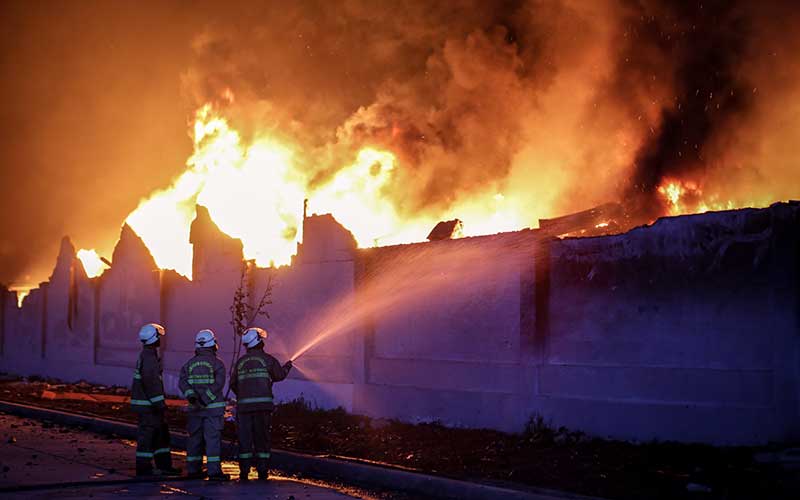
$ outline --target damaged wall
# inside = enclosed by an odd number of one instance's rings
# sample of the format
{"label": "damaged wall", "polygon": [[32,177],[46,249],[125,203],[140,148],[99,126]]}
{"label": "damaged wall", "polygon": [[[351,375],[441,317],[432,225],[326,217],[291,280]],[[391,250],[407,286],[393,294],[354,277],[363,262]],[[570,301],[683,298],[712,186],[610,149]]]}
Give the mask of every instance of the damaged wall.
{"label": "damaged wall", "polygon": [[48,362],[60,363],[71,377],[82,376],[81,367],[92,363],[92,347],[94,324],[94,297],[95,291],[88,278],[81,263],[75,256],[75,249],[68,238],[64,237],[54,270],[47,287],[47,296],[43,342],[43,357]]}
{"label": "damaged wall", "polygon": [[725,442],[735,435],[737,441],[756,442],[781,439],[783,432],[797,433],[798,357],[798,206],[777,205],[765,210],[745,210],[663,219],[652,226],[611,237],[557,241],[552,247],[550,317],[538,394],[531,407],[569,427],[591,427],[601,434],[614,434],[615,429],[625,428],[630,435],[679,436],[683,439]]}
{"label": "damaged wall", "polygon": [[[276,269],[249,268],[251,297],[259,298],[269,278],[274,286],[268,317],[257,322],[270,329],[269,350],[283,361],[299,349],[319,330],[318,318],[354,315],[353,326],[303,354],[288,380],[276,386],[276,396],[286,401],[300,396],[323,407],[341,407],[359,414],[517,431],[536,413],[554,424],[606,437],[752,444],[800,437],[800,293],[800,204],[790,203],[770,207],[661,219],[656,224],[614,236],[557,240],[530,230],[491,236],[357,250],[351,235],[330,216],[311,216],[304,225],[304,242],[293,265]],[[141,323],[162,322],[169,331],[164,343],[165,381],[168,392],[177,393],[177,370],[192,353],[194,335],[200,328],[213,328],[221,340],[221,358],[230,366],[233,344],[229,307],[241,273],[241,243],[221,233],[199,210],[192,241],[197,253],[194,282],[169,271],[159,271],[139,237],[124,226],[110,269],[99,278],[87,279],[66,239],[50,280],[30,293],[20,310],[9,292],[4,292],[0,370],[128,386],[139,347],[136,334]],[[399,300],[371,308],[366,306],[395,293]]]}

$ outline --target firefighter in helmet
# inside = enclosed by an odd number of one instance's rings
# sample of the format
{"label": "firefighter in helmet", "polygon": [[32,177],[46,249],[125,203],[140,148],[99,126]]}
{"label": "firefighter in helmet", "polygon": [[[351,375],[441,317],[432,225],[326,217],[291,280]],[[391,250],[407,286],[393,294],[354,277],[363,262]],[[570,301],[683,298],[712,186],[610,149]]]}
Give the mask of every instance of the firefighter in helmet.
{"label": "firefighter in helmet", "polygon": [[230,388],[237,396],[237,405],[240,481],[247,481],[251,465],[254,463],[260,480],[268,480],[268,470],[270,455],[271,414],[274,408],[272,387],[273,383],[284,380],[293,366],[291,360],[282,365],[272,356],[264,351],[264,343],[268,335],[266,331],[260,328],[248,328],[242,336],[242,342],[248,351],[236,362],[230,382]]}
{"label": "firefighter in helmet", "polygon": [[136,363],[131,392],[131,406],[133,411],[138,414],[137,446],[136,453],[136,476],[154,474],[153,461],[159,473],[167,475],[178,475],[181,471],[172,466],[169,429],[165,417],[166,404],[162,376],[163,369],[158,350],[160,339],[165,333],[163,326],[153,323],[149,323],[140,328],[139,339],[142,343],[142,350]]}
{"label": "firefighter in helmet", "polygon": [[180,369],[179,388],[188,402],[187,430],[189,435],[187,443],[187,471],[189,477],[203,478],[202,464],[204,452],[207,458],[207,471],[209,480],[227,481],[231,478],[221,470],[221,444],[226,402],[223,392],[226,376],[225,366],[216,354],[219,347],[214,333],[207,328],[197,333],[195,340],[195,355]]}

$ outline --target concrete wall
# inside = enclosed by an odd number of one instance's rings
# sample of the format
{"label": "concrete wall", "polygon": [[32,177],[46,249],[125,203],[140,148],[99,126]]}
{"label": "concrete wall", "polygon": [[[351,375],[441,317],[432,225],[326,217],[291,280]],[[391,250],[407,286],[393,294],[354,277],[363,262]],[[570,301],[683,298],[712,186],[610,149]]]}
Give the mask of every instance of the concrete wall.
{"label": "concrete wall", "polygon": [[5,309],[6,313],[4,318],[5,330],[2,363],[3,370],[16,373],[43,373],[45,369],[41,354],[42,334],[44,322],[44,307],[46,287],[42,287],[31,291],[24,301],[22,309],[17,309],[15,300],[6,300]]}
{"label": "concrete wall", "polygon": [[558,242],[552,246],[550,310],[544,363],[541,367],[538,396],[531,405],[539,412],[572,428],[591,427],[601,434],[619,434],[647,438],[674,436],[687,440],[755,442],[777,440],[797,431],[798,311],[797,307],[798,259],[797,211],[751,210],[661,220],[652,227],[636,229],[625,235]]}
{"label": "concrete wall", "polygon": [[[520,389],[520,364],[525,357],[523,331],[525,325],[520,311],[525,308],[523,288],[531,285],[522,278],[532,265],[534,237],[532,230],[506,235],[372,249],[363,252],[361,272],[373,280],[399,280],[414,291],[412,297],[404,297],[371,317],[366,345],[366,383],[361,387],[356,411],[373,416],[389,416],[411,421],[443,421],[453,425],[473,427],[492,427],[510,431],[521,429],[527,416],[523,414],[525,396]],[[443,281],[439,286],[425,286],[431,275]],[[396,273],[405,267],[411,268],[407,272]]]}
{"label": "concrete wall", "polygon": [[62,242],[56,265],[47,287],[47,293],[42,350],[44,359],[48,365],[57,365],[60,372],[71,378],[86,376],[92,372],[87,369],[93,362],[94,306],[95,290],[89,281],[81,263],[75,256],[75,249],[66,237]]}
{"label": "concrete wall", "polygon": [[123,229],[112,258],[113,266],[100,277],[96,279],[97,292],[95,296],[96,331],[94,353],[95,365],[99,367],[92,376],[94,380],[102,379],[105,384],[130,384],[130,367],[134,366],[140,347],[137,337],[138,330],[144,323],[160,321],[160,273],[155,263],[143,243],[133,231],[126,225]]}
{"label": "concrete wall", "polygon": [[449,241],[358,250],[350,234],[329,216],[311,216],[304,223],[304,241],[292,266],[263,270],[241,262],[241,243],[220,233],[202,210],[192,229],[196,256],[193,282],[170,271],[159,271],[140,239],[125,226],[114,254],[112,268],[98,278],[88,279],[74,256],[74,247],[65,239],[51,279],[29,294],[21,309],[6,291],[0,318],[0,370],[127,386],[139,347],[136,335],[140,324],[156,320],[169,331],[163,345],[167,391],[176,393],[177,371],[192,352],[193,335],[201,328],[214,328],[222,344],[220,356],[230,366],[235,342],[229,307],[243,274],[252,305],[272,283],[270,314],[254,321],[270,330],[269,351],[284,361],[321,332],[333,329],[337,333],[300,356],[289,379],[275,386],[278,399],[302,397],[322,407],[342,406],[349,411],[373,416],[519,431],[531,415],[543,415],[549,422],[596,435],[628,439],[666,439],[720,443],[757,443],[800,438],[800,205],[792,203],[759,210],[744,210],[671,218],[616,236],[562,240],[548,238],[533,230]]}

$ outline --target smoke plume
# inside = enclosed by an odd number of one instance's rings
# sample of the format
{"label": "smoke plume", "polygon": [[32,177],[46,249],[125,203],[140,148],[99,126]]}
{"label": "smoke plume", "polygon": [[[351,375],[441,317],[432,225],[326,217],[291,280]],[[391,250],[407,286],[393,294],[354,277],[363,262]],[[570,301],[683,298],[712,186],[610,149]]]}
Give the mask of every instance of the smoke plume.
{"label": "smoke plume", "polygon": [[325,9],[315,2],[296,3],[293,12],[278,14],[267,7],[249,16],[253,24],[209,30],[195,40],[196,60],[184,81],[198,103],[222,99],[229,92],[236,96],[229,112],[244,129],[262,128],[289,136],[300,148],[314,184],[325,182],[364,145],[389,149],[401,161],[387,194],[404,214],[443,213],[464,199],[498,191],[526,209],[532,226],[537,218],[612,200],[623,200],[644,217],[655,217],[665,212],[656,190],[666,178],[689,179],[697,185],[710,184],[729,166],[721,159],[720,144],[737,150],[742,124],[765,112],[772,97],[758,95],[755,68],[768,46],[780,47],[797,37],[789,30],[774,29],[795,14],[788,2],[754,6],[751,2],[714,1],[697,3],[659,1],[555,2],[536,1],[492,3],[465,1],[445,4],[420,2],[379,4],[349,1],[340,9]]}
{"label": "smoke plume", "polygon": [[[300,1],[294,2],[206,2],[151,5],[149,31],[172,34],[158,38],[159,45],[142,41],[142,23],[126,25],[103,18],[118,34],[115,41],[131,59],[169,54],[169,68],[175,68],[183,101],[171,108],[162,92],[143,83],[113,98],[132,122],[161,123],[153,109],[161,106],[174,122],[188,117],[187,111],[211,102],[247,140],[265,134],[291,146],[294,159],[306,174],[309,194],[330,180],[366,146],[393,152],[398,162],[383,193],[403,217],[453,218],[463,210],[501,200],[505,209],[523,216],[511,226],[535,226],[539,219],[618,200],[646,221],[667,212],[659,186],[675,179],[693,187],[687,195],[715,206],[761,204],[800,195],[796,144],[800,143],[798,8],[790,2],[628,0],[426,1]],[[119,206],[107,195],[120,187],[120,181],[54,183],[43,190],[82,193],[70,199],[76,217],[66,216],[58,204],[43,204],[37,220],[59,219],[58,230],[112,240],[119,227],[86,215],[89,203],[113,215],[131,209],[131,198],[142,197],[182,169],[150,155],[141,158],[134,193],[127,189]],[[26,270],[25,244],[14,237],[20,224],[3,223],[2,278],[19,280]],[[76,86],[94,86],[96,98],[111,107],[104,90],[84,73],[78,78],[66,68],[63,96]],[[96,63],[106,72],[127,79],[126,61],[107,57]],[[39,22],[17,28],[14,43],[57,19],[41,12]],[[101,168],[116,172],[117,166],[82,156],[64,169]],[[142,132],[118,135],[124,151],[140,150]],[[44,106],[31,112],[40,122],[60,110]],[[110,141],[101,133],[95,143],[83,141],[81,147],[103,149]],[[17,178],[4,167],[4,190]],[[16,52],[10,41],[5,41],[4,60]],[[88,53],[98,45],[95,38],[81,43]],[[4,65],[5,79],[19,78]],[[67,150],[74,141],[65,141],[57,147]],[[47,158],[61,158],[57,149]]]}

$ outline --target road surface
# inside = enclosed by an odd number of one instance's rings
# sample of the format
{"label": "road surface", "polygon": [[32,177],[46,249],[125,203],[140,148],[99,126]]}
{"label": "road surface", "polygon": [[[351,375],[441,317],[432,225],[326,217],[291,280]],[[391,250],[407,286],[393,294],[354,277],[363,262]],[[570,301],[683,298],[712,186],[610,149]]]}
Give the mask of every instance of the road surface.
{"label": "road surface", "polygon": [[[356,498],[376,498],[366,492],[288,478],[278,477],[266,484],[255,480],[243,485],[234,480],[226,484],[197,480],[138,481],[134,477],[134,461],[135,443],[126,439],[105,437],[97,434],[0,413],[0,497],[6,499],[121,498],[161,498],[165,496],[177,498],[258,498],[326,500]],[[223,469],[234,477],[239,474],[234,462],[223,462]],[[172,452],[176,466],[184,468],[185,452]],[[378,498],[391,498],[383,493]]]}

